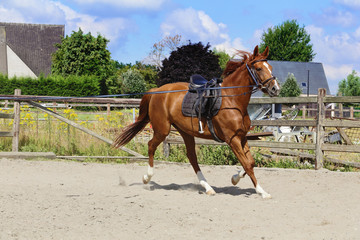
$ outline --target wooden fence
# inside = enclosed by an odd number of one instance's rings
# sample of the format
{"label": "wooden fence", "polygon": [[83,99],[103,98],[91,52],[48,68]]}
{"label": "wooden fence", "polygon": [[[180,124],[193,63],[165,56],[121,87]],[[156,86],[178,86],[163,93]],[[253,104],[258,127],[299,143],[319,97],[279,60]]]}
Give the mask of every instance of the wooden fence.
{"label": "wooden fence", "polygon": [[[19,146],[19,136],[20,116],[20,103],[18,102],[14,102],[14,113],[12,114],[0,113],[0,118],[11,119],[13,119],[13,127],[12,131],[0,131],[0,137],[12,137],[12,151],[14,152],[18,152]],[[17,96],[21,95],[21,90],[17,89],[16,88],[14,95],[15,96]]]}
{"label": "wooden fence", "polygon": [[[75,122],[68,119],[40,104],[33,101],[33,100],[44,99],[49,102],[63,102],[66,106],[69,102],[98,103],[105,103],[108,105],[111,103],[115,103],[121,105],[134,105],[139,106],[139,102],[137,98],[135,101],[132,99],[115,99],[93,98],[68,98],[54,97],[32,96],[21,95],[21,90],[17,89],[15,91],[15,95],[0,95],[2,99],[10,100],[14,100],[14,114],[10,115],[14,118],[14,130],[11,132],[7,132],[8,136],[13,137],[13,152],[18,155],[19,129],[19,124],[15,124],[20,122],[20,102],[25,102],[30,105],[37,108],[46,113],[57,119],[66,123],[77,129],[86,133],[98,139],[111,145],[113,141],[104,137],[99,134],[88,129]],[[140,154],[125,147],[121,147],[120,149],[132,155],[132,157],[125,157],[130,159],[131,158],[141,159],[148,158]],[[10,153],[5,153],[0,155],[8,157]],[[34,153],[29,155],[34,156]],[[10,116],[5,116],[9,118]]]}
{"label": "wooden fence", "polygon": [[315,169],[322,168],[324,160],[324,151],[347,152],[353,152],[360,153],[360,145],[341,145],[326,143],[324,143],[325,127],[352,128],[360,128],[360,121],[354,121],[343,119],[333,119],[325,118],[325,103],[360,103],[360,97],[332,97],[326,96],[326,92],[325,89],[318,89],[318,97],[294,98],[268,98],[258,99],[259,103],[266,103],[267,101],[273,103],[293,104],[298,103],[316,103],[318,107],[317,108],[318,114],[316,120],[293,120],[289,121],[283,120],[267,121],[252,121],[252,125],[259,126],[299,126],[316,127],[316,139],[315,143],[293,143],[275,142],[253,141],[249,141],[250,146],[265,147],[290,149],[294,148],[299,149],[315,150],[316,161],[315,162]]}
{"label": "wooden fence", "polygon": [[[336,97],[326,96],[326,89],[319,89],[317,97],[300,97],[292,98],[294,97],[280,98],[252,98],[249,104],[284,104],[288,105],[295,104],[302,104],[315,103],[317,106],[317,118],[312,120],[270,120],[254,120],[251,122],[252,126],[269,126],[280,127],[278,126],[302,127],[315,128],[316,138],[313,143],[281,142],[252,140],[248,140],[249,145],[253,147],[278,148],[283,149],[294,149],[315,150],[315,169],[319,169],[323,167],[324,159],[324,151],[343,152],[360,153],[360,145],[353,145],[348,142],[349,145],[344,145],[324,143],[325,131],[324,127],[333,127],[341,129],[344,128],[360,128],[360,121],[353,121],[346,119],[335,119],[325,118],[325,104],[330,103],[360,103],[360,96],[350,97]],[[171,144],[178,144],[183,142],[179,139],[174,139],[168,138],[165,145],[166,149]],[[220,144],[213,141],[196,139],[196,144]],[[355,166],[359,167],[356,163]]]}
{"label": "wooden fence", "polygon": [[[330,103],[335,103],[339,104],[346,103],[360,103],[360,96],[352,97],[336,97],[326,96],[325,89],[319,89],[318,96],[308,97],[286,98],[252,98],[249,104],[302,104],[315,103],[317,106],[317,119],[308,120],[304,119],[300,120],[252,120],[252,126],[282,126],[315,127],[316,136],[316,140],[312,143],[281,142],[267,141],[249,140],[249,145],[255,147],[314,150],[316,156],[315,169],[320,169],[323,165],[325,151],[346,152],[351,152],[360,153],[360,145],[340,145],[324,143],[325,131],[324,127],[351,128],[360,128],[360,121],[354,121],[343,119],[332,119],[326,118],[325,111],[325,104]],[[106,106],[109,112],[111,107],[139,106],[140,99],[126,99],[104,98],[69,98],[47,97],[43,101],[66,104],[74,103],[78,104],[82,103],[87,104],[102,104],[102,106]],[[0,95],[1,99],[17,102],[26,102],[73,126],[96,137],[101,140],[111,144],[112,141],[90,131],[67,119],[61,117],[59,114],[53,113],[40,105],[34,102],[34,99],[39,99],[34,96],[26,96],[22,95],[21,97],[14,95]],[[164,146],[181,143],[180,139],[174,139],[168,138],[165,142]],[[13,136],[13,150],[17,145],[15,136],[18,136],[18,131],[14,125]],[[219,144],[214,141],[205,141],[198,139],[195,141],[199,144]],[[145,157],[128,149],[124,148],[124,150],[129,152],[136,158],[143,158]],[[20,106],[18,111],[15,108],[13,119],[20,118]],[[1,133],[0,136],[4,135],[6,133]]]}

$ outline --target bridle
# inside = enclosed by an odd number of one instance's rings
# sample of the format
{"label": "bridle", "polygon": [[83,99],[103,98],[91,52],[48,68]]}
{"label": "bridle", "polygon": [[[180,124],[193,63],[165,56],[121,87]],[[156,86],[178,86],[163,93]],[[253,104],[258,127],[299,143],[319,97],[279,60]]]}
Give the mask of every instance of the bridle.
{"label": "bridle", "polygon": [[271,77],[262,82],[255,69],[254,68],[254,64],[258,62],[268,61],[265,59],[260,59],[262,60],[257,60],[251,63],[251,69],[247,63],[246,62],[246,67],[251,78],[255,84],[256,88],[254,91],[255,92],[260,89],[266,89],[268,92],[269,83],[277,78],[271,74]]}

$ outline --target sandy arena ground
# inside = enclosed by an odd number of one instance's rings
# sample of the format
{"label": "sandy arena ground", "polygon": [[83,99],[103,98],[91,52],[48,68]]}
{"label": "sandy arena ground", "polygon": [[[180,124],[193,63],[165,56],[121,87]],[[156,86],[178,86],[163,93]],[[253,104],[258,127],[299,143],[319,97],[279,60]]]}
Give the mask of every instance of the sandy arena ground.
{"label": "sandy arena ground", "polygon": [[141,179],[147,168],[146,164],[101,164],[55,161],[35,161],[0,159],[0,239],[142,239],[187,239],[342,239],[360,239],[360,173],[347,173],[307,170],[257,169],[255,172],[263,188],[274,196],[271,200],[265,200],[256,194],[249,177],[241,180],[238,186],[231,186],[230,177],[242,168],[234,166],[202,166],[205,176],[218,194],[208,197],[200,186],[190,165],[160,164],[156,165],[153,181],[144,186]]}

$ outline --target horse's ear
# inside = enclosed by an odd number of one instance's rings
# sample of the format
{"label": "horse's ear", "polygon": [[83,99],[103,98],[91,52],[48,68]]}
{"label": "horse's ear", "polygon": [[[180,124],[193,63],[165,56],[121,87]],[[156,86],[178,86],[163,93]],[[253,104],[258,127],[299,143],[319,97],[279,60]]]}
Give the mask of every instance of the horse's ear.
{"label": "horse's ear", "polygon": [[258,44],[254,49],[253,56],[257,56],[258,54]]}
{"label": "horse's ear", "polygon": [[262,54],[266,59],[269,53],[269,48],[268,45]]}

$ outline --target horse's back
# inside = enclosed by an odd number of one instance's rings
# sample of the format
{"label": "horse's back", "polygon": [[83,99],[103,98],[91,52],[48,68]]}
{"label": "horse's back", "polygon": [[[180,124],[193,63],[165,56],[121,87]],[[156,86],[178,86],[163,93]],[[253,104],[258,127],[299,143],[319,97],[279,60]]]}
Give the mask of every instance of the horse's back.
{"label": "horse's back", "polygon": [[179,101],[179,98],[183,98],[187,92],[188,88],[188,83],[184,82],[179,82],[175,83],[171,83],[163,85],[158,88],[156,88],[149,91],[154,93],[151,98],[153,102],[155,102],[159,104],[159,101],[169,103],[173,103],[173,101]]}
{"label": "horse's back", "polygon": [[[155,93],[151,96],[151,100],[149,105],[149,109],[150,119],[158,118],[160,115],[168,119],[176,118],[181,111],[181,107],[183,99],[188,89],[188,83],[184,82],[179,82],[175,83],[166,84],[158,88],[149,91]],[[179,93],[175,91],[180,90]],[[163,93],[157,93],[161,91]]]}

